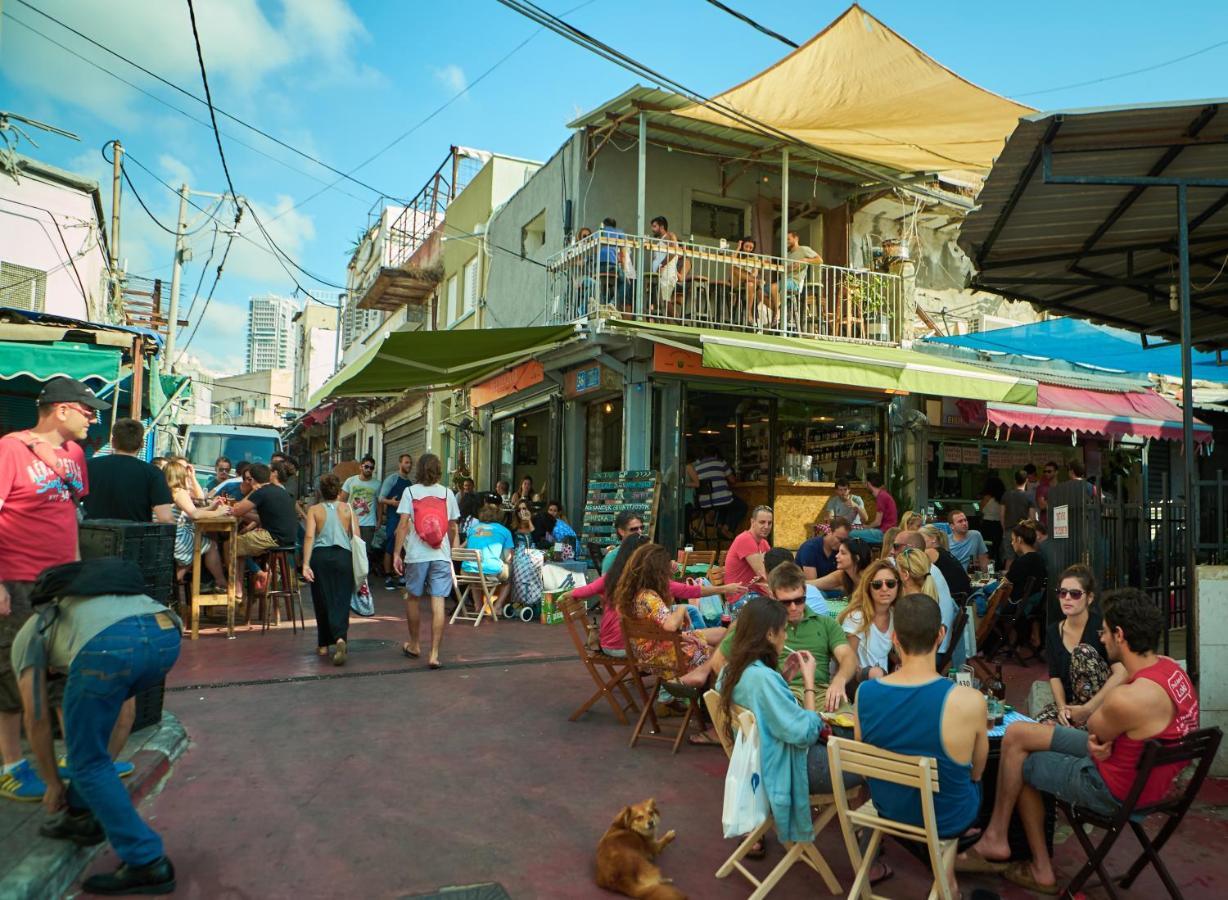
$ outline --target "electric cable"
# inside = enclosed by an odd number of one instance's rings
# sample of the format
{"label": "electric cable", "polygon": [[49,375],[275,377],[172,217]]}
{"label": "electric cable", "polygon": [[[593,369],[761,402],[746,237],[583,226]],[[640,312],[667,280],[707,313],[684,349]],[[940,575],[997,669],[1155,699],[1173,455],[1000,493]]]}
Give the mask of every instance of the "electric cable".
{"label": "electric cable", "polygon": [[797,43],[740,12],[717,0],[706,0],[709,4],[734,17],[760,32],[781,42],[795,49],[800,48]]}
{"label": "electric cable", "polygon": [[[186,0],[189,12],[197,57],[216,144],[222,167],[231,195],[237,197],[238,193],[234,186],[229,170],[221,140],[221,135],[218,127],[206,70],[195,14],[193,0]],[[238,210],[235,221],[236,225],[241,214]]]}

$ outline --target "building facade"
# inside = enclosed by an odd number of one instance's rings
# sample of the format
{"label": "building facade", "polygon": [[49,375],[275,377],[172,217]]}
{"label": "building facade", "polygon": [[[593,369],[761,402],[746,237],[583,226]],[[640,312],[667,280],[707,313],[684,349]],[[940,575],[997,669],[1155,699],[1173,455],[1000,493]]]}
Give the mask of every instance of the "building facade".
{"label": "building facade", "polygon": [[303,310],[296,313],[293,320],[296,347],[293,386],[293,410],[300,412],[306,410],[310,396],[315,393],[334,372],[338,361],[338,308],[308,300]]}
{"label": "building facade", "polygon": [[246,372],[254,373],[272,369],[293,369],[296,348],[294,336],[293,318],[298,311],[298,303],[294,299],[271,295],[251,297],[249,302],[248,339],[246,362]]}
{"label": "building facade", "polygon": [[211,419],[213,424],[270,426],[280,428],[286,424],[286,414],[291,412],[294,372],[285,368],[277,368],[216,379],[213,385],[211,404]]}

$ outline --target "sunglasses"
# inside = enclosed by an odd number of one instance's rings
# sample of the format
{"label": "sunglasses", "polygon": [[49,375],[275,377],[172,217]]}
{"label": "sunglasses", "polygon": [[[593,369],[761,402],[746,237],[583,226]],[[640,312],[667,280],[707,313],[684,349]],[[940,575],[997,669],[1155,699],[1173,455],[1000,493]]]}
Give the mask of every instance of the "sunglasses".
{"label": "sunglasses", "polygon": [[887,579],[885,580],[875,580],[871,581],[870,586],[875,590],[879,590],[884,588],[895,589],[898,585],[898,581],[893,579]]}
{"label": "sunglasses", "polygon": [[907,543],[893,542],[892,547],[896,550],[901,550],[910,546],[912,546]]}
{"label": "sunglasses", "polygon": [[1058,598],[1068,598],[1078,600],[1082,599],[1085,594],[1084,590],[1076,589],[1070,589],[1060,588],[1057,592]]}
{"label": "sunglasses", "polygon": [[98,411],[94,409],[75,404],[65,404],[70,408],[76,411],[89,421],[95,421],[98,417]]}
{"label": "sunglasses", "polygon": [[806,603],[805,596],[798,598],[779,600],[783,605],[790,606],[801,606]]}

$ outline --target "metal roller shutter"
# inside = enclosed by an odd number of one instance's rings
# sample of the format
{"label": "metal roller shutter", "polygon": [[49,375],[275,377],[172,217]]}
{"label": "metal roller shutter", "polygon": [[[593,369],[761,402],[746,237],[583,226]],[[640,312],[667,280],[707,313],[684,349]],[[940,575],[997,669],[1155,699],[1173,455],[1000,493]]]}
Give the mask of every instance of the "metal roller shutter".
{"label": "metal roller shutter", "polygon": [[426,449],[426,424],[424,418],[419,418],[385,432],[383,446],[383,466],[385,475],[390,473],[397,467],[399,456],[403,453],[409,453],[414,457],[415,465],[420,456]]}

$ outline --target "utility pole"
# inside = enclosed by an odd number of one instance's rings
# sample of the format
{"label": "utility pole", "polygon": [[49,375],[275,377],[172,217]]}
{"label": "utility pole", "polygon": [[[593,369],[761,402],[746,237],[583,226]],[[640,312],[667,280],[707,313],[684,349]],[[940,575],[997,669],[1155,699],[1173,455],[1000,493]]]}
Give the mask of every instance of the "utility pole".
{"label": "utility pole", "polygon": [[113,152],[113,175],[112,214],[110,244],[111,294],[112,304],[112,314],[118,314],[122,308],[121,291],[122,287],[119,270],[120,217],[122,164],[123,146],[117,138],[112,144]]}
{"label": "utility pole", "polygon": [[182,184],[179,193],[179,208],[170,293],[165,354],[168,373],[172,373],[175,361],[174,355],[175,339],[178,322],[178,314],[182,265],[185,260],[186,249],[186,237],[188,228],[187,215],[187,205],[190,192],[187,184]]}

